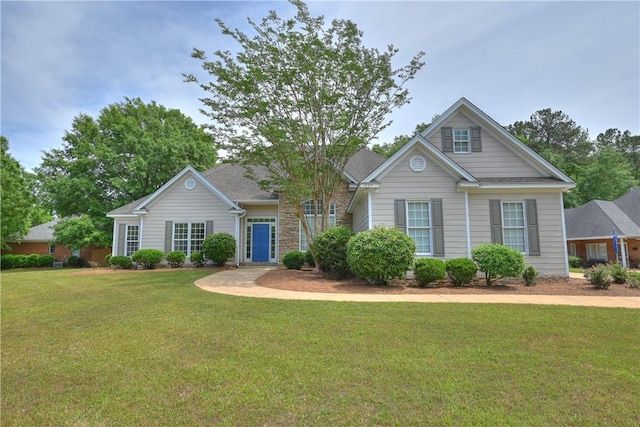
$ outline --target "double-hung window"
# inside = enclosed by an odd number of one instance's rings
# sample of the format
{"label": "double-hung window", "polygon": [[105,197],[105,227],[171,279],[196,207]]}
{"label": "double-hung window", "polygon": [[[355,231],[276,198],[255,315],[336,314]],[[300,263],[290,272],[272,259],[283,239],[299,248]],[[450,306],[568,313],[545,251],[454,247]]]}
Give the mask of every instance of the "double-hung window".
{"label": "double-hung window", "polygon": [[[313,234],[315,225],[314,208],[313,201],[307,201],[302,204],[303,211],[312,234]],[[300,240],[300,251],[304,251],[308,250],[308,244],[306,234],[301,223],[299,228]],[[336,224],[335,204],[331,202],[328,218],[328,227],[334,227]],[[318,200],[318,219],[320,220],[323,213],[323,203]]]}
{"label": "double-hung window", "polygon": [[407,234],[413,239],[416,244],[416,250],[417,254],[431,254],[431,226],[430,203],[426,201],[409,201],[407,204]]}
{"label": "double-hung window", "polygon": [[127,225],[126,229],[125,244],[125,256],[130,256],[139,249],[139,225]]}
{"label": "double-hung window", "polygon": [[471,145],[470,140],[470,133],[469,129],[453,129],[453,149],[454,153],[469,153]]}
{"label": "double-hung window", "polygon": [[196,222],[194,223],[174,223],[173,236],[173,250],[182,252],[189,256],[190,256],[192,252],[202,252],[202,244],[205,238],[205,222]]}
{"label": "double-hung window", "polygon": [[524,203],[520,202],[504,202],[502,206],[503,244],[509,247],[520,252],[525,253],[527,248],[526,241],[526,225],[524,209]]}

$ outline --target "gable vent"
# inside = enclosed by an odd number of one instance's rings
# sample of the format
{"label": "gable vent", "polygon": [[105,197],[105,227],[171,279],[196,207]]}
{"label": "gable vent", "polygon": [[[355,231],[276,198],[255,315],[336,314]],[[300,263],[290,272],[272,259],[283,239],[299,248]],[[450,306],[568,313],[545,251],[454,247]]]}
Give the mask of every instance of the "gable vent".
{"label": "gable vent", "polygon": [[411,169],[415,172],[419,172],[423,171],[426,167],[426,161],[424,157],[420,156],[413,156],[410,160],[409,165]]}

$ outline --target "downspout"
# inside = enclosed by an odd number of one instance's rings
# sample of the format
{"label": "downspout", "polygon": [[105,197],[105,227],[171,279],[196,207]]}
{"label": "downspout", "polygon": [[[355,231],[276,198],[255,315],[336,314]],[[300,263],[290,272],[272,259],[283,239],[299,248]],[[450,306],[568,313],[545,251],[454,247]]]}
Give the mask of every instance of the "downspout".
{"label": "downspout", "polygon": [[563,249],[564,261],[565,277],[569,277],[569,268],[568,259],[567,240],[566,233],[565,216],[564,209],[563,194],[564,193],[560,192],[560,197],[559,197],[561,217],[562,233],[562,239],[564,250]]}
{"label": "downspout", "polygon": [[368,230],[371,230],[373,227],[373,222],[372,215],[373,217],[372,198],[372,191],[370,190],[368,192],[367,190],[367,195],[368,223]]}
{"label": "downspout", "polygon": [[468,191],[465,190],[464,194],[465,208],[466,235],[467,251],[467,257],[471,260],[471,242],[470,221],[469,204],[468,195]]}

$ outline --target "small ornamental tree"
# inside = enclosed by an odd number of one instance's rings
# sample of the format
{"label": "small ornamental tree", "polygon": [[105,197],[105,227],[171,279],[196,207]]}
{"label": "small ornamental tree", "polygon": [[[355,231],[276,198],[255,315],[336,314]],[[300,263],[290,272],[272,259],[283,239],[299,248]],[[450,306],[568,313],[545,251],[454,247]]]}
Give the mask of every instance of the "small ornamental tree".
{"label": "small ornamental tree", "polygon": [[504,245],[484,243],[480,245],[472,250],[472,258],[477,264],[480,271],[484,273],[487,286],[490,286],[493,281],[506,277],[519,277],[525,267],[524,257],[522,253]]}
{"label": "small ornamental tree", "polygon": [[212,260],[216,266],[223,266],[226,264],[227,260],[235,255],[236,247],[235,239],[231,234],[225,233],[215,233],[206,237],[204,241],[203,240],[202,251],[206,258]]}
{"label": "small ornamental tree", "polygon": [[415,243],[409,236],[394,228],[388,228],[380,226],[357,234],[350,239],[347,248],[347,260],[352,271],[358,277],[367,279],[379,285],[386,285],[392,278],[401,278],[413,266],[416,247]]}
{"label": "small ornamental tree", "polygon": [[350,273],[350,268],[347,259],[347,245],[349,241],[355,234],[350,227],[344,226],[340,226],[330,228],[318,234],[313,240],[313,245],[315,250],[314,259],[316,263],[320,264],[325,271],[335,273],[341,278],[345,277]]}

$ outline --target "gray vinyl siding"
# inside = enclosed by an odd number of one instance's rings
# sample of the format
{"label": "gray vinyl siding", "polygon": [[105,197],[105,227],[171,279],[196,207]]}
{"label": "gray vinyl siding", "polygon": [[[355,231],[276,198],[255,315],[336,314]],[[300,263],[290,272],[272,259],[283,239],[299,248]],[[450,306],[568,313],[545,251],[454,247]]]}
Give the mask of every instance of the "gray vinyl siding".
{"label": "gray vinyl siding", "polygon": [[[481,123],[475,122],[463,113],[459,112],[450,119],[442,127],[463,128],[471,128],[477,126],[481,126],[481,140],[482,152],[462,153],[445,152],[445,154],[476,178],[491,177],[540,177],[545,176],[533,167],[496,138],[494,134],[489,132],[488,126],[482,127]],[[427,140],[438,149],[442,151],[442,138],[440,129],[435,129],[427,135]]]}
{"label": "gray vinyl siding", "polygon": [[525,199],[535,199],[537,206],[538,228],[540,247],[540,256],[525,255],[525,261],[528,265],[532,265],[543,275],[565,275],[565,242],[563,241],[561,200],[563,195],[559,192],[529,192],[523,193],[521,189],[519,192],[504,193],[469,193],[469,200],[471,239],[472,248],[484,242],[491,242],[491,234],[489,200],[499,200],[503,202],[525,202]]}
{"label": "gray vinyl siding", "polygon": [[356,233],[368,230],[369,221],[368,206],[367,202],[369,198],[365,195],[356,205],[353,211],[353,229]]}
{"label": "gray vinyl siding", "polygon": [[143,237],[143,247],[164,250],[165,246],[165,221],[180,222],[205,222],[209,220],[214,220],[214,233],[225,232],[235,236],[235,217],[229,213],[230,207],[220,199],[201,183],[199,182],[195,189],[189,191],[184,188],[184,181],[192,176],[189,175],[175,183],[173,187],[156,200],[152,205],[147,207],[148,215],[144,218]]}
{"label": "gray vinyl siding", "polygon": [[[445,259],[467,256],[464,193],[457,191],[456,183],[457,179],[445,171],[420,150],[416,149],[406,153],[390,170],[381,180],[379,189],[372,194],[373,200],[373,225],[383,225],[391,227],[395,225],[395,200],[402,199],[409,201],[416,201],[436,199],[442,199],[445,254]],[[414,172],[409,167],[409,160],[415,155],[422,155],[426,160],[426,169],[421,172]]]}

